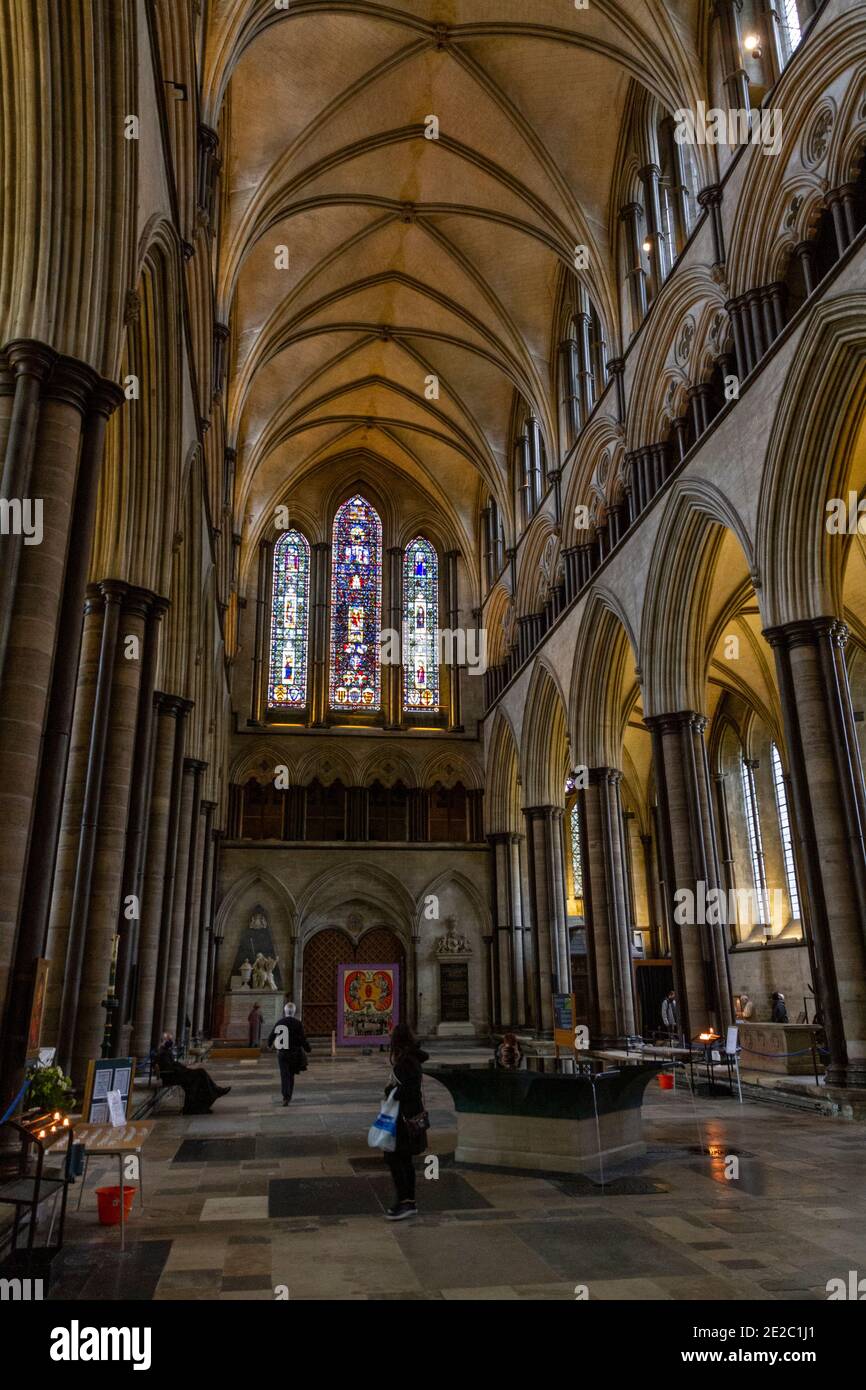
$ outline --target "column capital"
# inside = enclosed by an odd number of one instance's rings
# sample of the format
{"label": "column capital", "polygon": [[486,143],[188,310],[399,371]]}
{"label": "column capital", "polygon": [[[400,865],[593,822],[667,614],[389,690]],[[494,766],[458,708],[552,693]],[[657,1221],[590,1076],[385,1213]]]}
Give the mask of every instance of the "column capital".
{"label": "column capital", "polygon": [[707,186],[700,190],[697,196],[697,201],[701,207],[707,208],[720,207],[723,196],[723,187],[719,184],[706,185]]}
{"label": "column capital", "polygon": [[30,375],[41,381],[45,381],[58,359],[58,355],[54,349],[36,340],[16,339],[6,344],[2,350],[17,375]]}
{"label": "column capital", "polygon": [[179,719],[183,718],[193,709],[193,702],[182,697],[162,692],[154,692],[154,704],[158,713]]}
{"label": "column capital", "polygon": [[834,645],[844,650],[850,634],[846,624],[839,619],[829,616],[821,616],[812,618],[796,620],[764,629],[763,636],[771,646],[789,650],[795,647],[807,645],[816,645],[823,639],[828,639]]}
{"label": "column capital", "polygon": [[644,723],[651,731],[656,730],[664,734],[676,732],[687,727],[695,728],[701,733],[706,726],[707,717],[693,710],[685,710],[676,712],[653,715],[644,715]]}
{"label": "column capital", "polygon": [[590,786],[596,786],[608,784],[615,785],[621,782],[623,774],[620,770],[605,766],[593,768],[587,769]]}
{"label": "column capital", "polygon": [[108,578],[100,581],[97,586],[107,606],[109,603],[124,604],[129,593],[129,586],[122,580]]}
{"label": "column capital", "polygon": [[71,405],[83,416],[87,411],[96,388],[103,384],[94,369],[84,363],[68,357],[59,357],[43,388],[43,397],[49,400],[58,401]]}

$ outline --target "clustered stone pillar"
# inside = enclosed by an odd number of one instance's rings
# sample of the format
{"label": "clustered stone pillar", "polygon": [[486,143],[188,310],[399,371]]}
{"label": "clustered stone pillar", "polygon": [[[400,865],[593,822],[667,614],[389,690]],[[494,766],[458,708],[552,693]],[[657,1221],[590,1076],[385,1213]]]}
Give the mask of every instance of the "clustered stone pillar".
{"label": "clustered stone pillar", "polygon": [[183,771],[178,809],[173,889],[171,897],[170,942],[165,998],[164,1028],[180,1041],[184,1036],[187,939],[186,931],[188,904],[187,900],[190,867],[193,856],[191,840],[193,825],[197,823],[200,794],[200,780],[204,765],[194,757],[184,757]]}
{"label": "clustered stone pillar", "polygon": [[674,917],[678,893],[691,893],[692,917],[714,915],[700,910],[710,893],[720,887],[714,816],[704,733],[706,718],[691,710],[674,714],[645,717],[653,739],[653,763],[658,793],[659,854],[671,940],[675,984],[683,1034],[691,1038],[710,1024],[722,1033],[733,1020],[727,951],[727,927],[724,922],[693,921],[679,924]]}
{"label": "clustered stone pillar", "polygon": [[534,946],[535,970],[534,974],[536,1027],[543,1031],[551,1031],[553,1026],[553,993],[568,993],[570,978],[563,875],[562,846],[562,808],[547,805],[523,809],[527,827],[527,849],[530,905]]}
{"label": "clustered stone pillar", "polygon": [[521,903],[519,848],[522,836],[508,832],[499,832],[489,837],[493,850],[495,925],[493,950],[497,964],[498,996],[494,1001],[493,1026],[507,1027],[520,1026],[526,1023],[522,907]]}
{"label": "clustered stone pillar", "polygon": [[195,982],[198,954],[198,933],[200,921],[203,842],[201,831],[201,780],[208,766],[204,761],[193,759],[192,764],[193,789],[189,828],[189,843],[181,922],[182,946],[180,978],[178,992],[177,1037],[193,1032],[193,1023]]}
{"label": "clustered stone pillar", "polygon": [[774,649],[784,723],[799,865],[806,875],[814,962],[818,978],[814,981],[829,1051],[827,1080],[830,1085],[866,1087],[866,809],[863,776],[844,653],[849,632],[844,624],[828,616],[788,623],[763,633]]}
{"label": "clustered stone pillar", "polygon": [[[98,378],[89,367],[41,349],[33,361],[53,366],[37,405],[12,396],[5,456],[10,466],[12,450],[30,452],[29,494],[43,503],[43,543],[23,547],[11,608],[0,704],[0,806],[4,827],[0,858],[0,997],[7,996],[2,1054],[2,1097],[16,1095],[23,1073],[35,961],[46,955],[51,899],[69,752],[82,631],[82,618],[106,423],[123,396],[118,386]],[[55,1021],[60,971],[54,970]],[[6,352],[23,367],[22,351]]]}
{"label": "clustered stone pillar", "polygon": [[631,958],[629,900],[620,788],[622,773],[614,769],[603,767],[589,770],[589,785],[581,791],[581,822],[584,832],[583,881],[588,931],[588,948],[595,985],[597,1019],[596,1026],[600,1041],[610,1043],[635,1034],[634,988]]}
{"label": "clustered stone pillar", "polygon": [[192,1019],[193,1033],[200,1036],[204,1033],[208,1022],[205,1011],[212,922],[214,873],[213,868],[214,842],[213,815],[218,803],[204,799],[201,803],[201,819],[200,835],[202,848],[200,860],[200,908],[197,929],[197,940],[195,978],[193,989]]}
{"label": "clustered stone pillar", "polygon": [[166,600],[150,595],[141,660],[141,672],[123,873],[123,893],[118,928],[118,947],[115,991],[117,1002],[113,1032],[113,1055],[125,1055],[129,1052],[132,1017],[134,971],[138,956],[144,871],[153,764],[154,694],[161,622],[168,606]]}
{"label": "clustered stone pillar", "polygon": [[138,707],[146,624],[151,594],[108,579],[90,589],[85,610],[85,634],[80,665],[69,772],[51,914],[49,955],[55,966],[55,999],[58,1012],[58,1062],[71,1068],[73,1079],[80,1079],[87,1061],[108,1047],[106,1010],[121,901],[128,811],[138,724]]}
{"label": "clustered stone pillar", "polygon": [[139,1007],[136,1014],[136,1033],[139,1049],[144,1047],[149,1025],[150,1045],[158,1045],[164,1028],[171,1031],[167,997],[169,978],[174,894],[187,716],[191,708],[190,702],[182,698],[161,694],[156,697],[158,710],[155,759],[148,840],[148,862],[145,880],[145,899],[142,923],[142,948],[139,959]]}

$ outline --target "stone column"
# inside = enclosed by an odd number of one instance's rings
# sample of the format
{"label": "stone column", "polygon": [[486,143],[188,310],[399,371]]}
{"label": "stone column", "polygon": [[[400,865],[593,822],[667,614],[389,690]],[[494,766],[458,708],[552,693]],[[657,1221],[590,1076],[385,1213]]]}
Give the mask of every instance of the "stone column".
{"label": "stone column", "polygon": [[[114,1055],[128,1055],[132,1025],[133,983],[137,964],[153,762],[154,694],[161,621],[168,607],[166,600],[150,595],[141,660],[141,670],[123,873],[123,892],[118,924],[118,946],[115,990],[118,1002],[113,1033]],[[133,898],[134,915],[127,914],[124,904]]]}
{"label": "stone column", "polygon": [[210,896],[208,907],[209,934],[203,1029],[207,1035],[213,1036],[215,1003],[215,992],[217,985],[217,967],[218,945],[215,930],[215,919],[218,902],[217,894],[218,888],[219,858],[220,844],[225,835],[225,831],[221,829],[214,829],[212,835]]}
{"label": "stone column", "polygon": [[[721,211],[723,196],[723,189],[721,185],[716,184],[707,186],[698,193],[698,202],[701,207],[709,210],[714,253],[714,268],[720,268],[725,264],[726,256],[723,221]],[[682,147],[676,146],[674,141],[675,148],[680,152]]]}
{"label": "stone column", "polygon": [[658,795],[659,856],[665,891],[665,906],[670,929],[675,984],[684,1036],[693,1037],[710,1023],[722,1034],[733,1019],[727,955],[728,929],[725,923],[700,922],[681,924],[676,921],[677,893],[688,890],[696,917],[710,892],[720,887],[715,827],[704,738],[705,717],[691,710],[678,713],[644,718],[653,738],[653,763]]}
{"label": "stone column", "polygon": [[[23,496],[42,503],[42,543],[25,545],[23,535],[0,536],[0,572],[3,576],[6,611],[5,659],[0,666],[0,821],[4,829],[0,844],[0,1001],[7,997],[8,974],[16,947],[16,930],[28,856],[33,846],[31,824],[40,772],[40,756],[55,662],[64,662],[57,640],[81,442],[82,416],[96,376],[82,364],[60,359],[42,390],[41,402],[34,403],[40,360],[47,364],[55,355],[45,348],[40,359],[33,344],[33,354],[18,357],[19,371],[9,424],[4,475],[4,496],[15,498],[14,488],[27,487]],[[79,603],[70,631],[63,635],[72,648],[78,640],[82,609]],[[44,946],[44,915],[34,932]],[[13,568],[18,576],[14,588],[9,585]],[[33,956],[26,967],[32,972]]]}
{"label": "stone column", "polygon": [[[85,974],[85,957],[102,793],[121,609],[127,586],[107,581],[99,585],[93,601],[102,611],[102,616],[81,814],[73,883],[69,909],[56,1061],[67,1070],[71,1065],[73,1080],[79,1082],[87,1059],[78,1049],[92,1040],[93,973],[91,960]],[[83,1021],[82,1034],[78,1033],[79,1010]]]}
{"label": "stone column", "polygon": [[586,851],[583,867],[583,880],[591,964],[595,980],[599,1040],[613,1042],[636,1032],[626,876],[626,863],[620,790],[622,773],[615,769],[603,767],[589,770],[589,786],[582,789],[581,823],[585,828]]}
{"label": "stone column", "polygon": [[847,183],[830,190],[825,196],[825,204],[830,207],[839,256],[841,257],[858,235],[857,214],[858,191],[855,183]]}
{"label": "stone column", "polygon": [[742,0],[714,0],[714,12],[720,27],[720,52],[726,93],[730,107],[739,110],[750,110],[748,78],[742,63],[742,51],[739,24],[739,16],[742,6]]}
{"label": "stone column", "polygon": [[[460,617],[458,587],[458,571],[457,562],[460,555],[459,550],[449,550],[446,554],[446,599],[448,615],[448,626],[452,633],[457,633]],[[463,732],[461,705],[461,667],[455,659],[449,667],[449,693],[448,730],[452,733]],[[456,657],[455,645],[452,639],[451,657]]]}
{"label": "stone column", "polygon": [[192,1019],[193,1033],[199,1036],[203,1034],[206,1023],[205,1008],[207,977],[212,920],[213,856],[213,814],[217,806],[217,802],[202,800],[201,808],[200,840],[201,844],[199,900],[200,904],[195,974],[192,989],[193,996]]}
{"label": "stone column", "polygon": [[[18,875],[26,852],[26,864],[6,1016],[0,1096],[17,1094],[24,1065],[34,962],[46,955],[52,894],[66,780],[81,642],[83,612],[106,423],[123,394],[110,382],[98,381],[88,396],[69,532],[62,524],[72,478],[73,424],[55,438],[67,449],[66,457],[54,457],[46,438],[37,458],[36,479],[39,494],[49,508],[42,545],[31,559],[31,547],[25,547],[19,592],[29,637],[21,646],[31,646],[40,626],[54,622],[64,641],[55,645],[46,628],[41,661],[53,657],[41,749],[37,752],[41,713],[40,666],[34,651],[3,672],[4,694],[25,695],[23,683],[38,682],[26,691],[27,724],[19,717],[5,724],[6,700],[0,701],[0,742],[16,760],[24,757],[31,772],[39,767],[29,831],[18,804],[16,821],[5,820],[0,876],[5,911],[0,907],[0,938],[16,905],[9,881],[5,881],[7,867]],[[67,404],[76,407],[72,366],[63,358],[49,394],[66,382]],[[20,800],[31,784],[20,765],[17,779],[7,795],[0,792],[0,805],[12,792]],[[83,366],[78,375],[83,399],[91,374]],[[13,649],[19,645],[17,620],[12,630]],[[57,1000],[60,971],[53,982]]]}
{"label": "stone column", "polygon": [[633,329],[639,328],[647,312],[646,274],[644,268],[641,246],[640,221],[643,215],[643,210],[638,202],[633,202],[623,207],[619,213],[626,230],[626,241],[630,266],[627,277],[630,283],[633,321]]}
{"label": "stone column", "polygon": [[511,866],[511,835],[507,831],[489,835],[489,840],[493,850],[492,861],[495,920],[493,951],[497,966],[498,993],[493,997],[492,1022],[495,1028],[510,1028],[516,1021],[516,997],[514,963],[514,935]]}
{"label": "stone column", "polygon": [[[32,501],[39,495],[31,486],[41,408],[40,393],[57,360],[57,354],[44,344],[30,340],[19,340],[6,345],[5,358],[15,374],[14,394],[0,485],[0,498],[11,503]],[[20,528],[3,537],[3,563],[0,567],[0,671],[4,671],[19,569],[26,538]]]}
{"label": "stone column", "polygon": [[[659,190],[659,182],[661,171],[657,164],[649,163],[639,171],[638,175],[644,188],[644,199],[647,220],[646,239],[650,244],[651,249],[648,254],[654,299],[663,285],[667,269],[666,239],[661,229],[661,220]],[[675,247],[671,254],[671,264],[676,254]]]}
{"label": "stone column", "polygon": [[[270,634],[270,621],[271,609],[269,600],[271,591],[270,578],[272,574],[273,546],[263,539],[258,546],[257,581],[253,655],[252,660],[250,698],[250,719],[252,723],[261,723],[267,701],[267,675],[263,683],[263,660],[266,672],[269,672]],[[309,700],[310,670],[308,664],[308,696]]]}
{"label": "stone column", "polygon": [[[158,885],[151,874],[148,888],[152,903],[158,906],[158,916],[155,923],[148,922],[148,931],[156,956],[150,1019],[151,1046],[159,1045],[163,1030],[172,1026],[173,1020],[168,1005],[175,879],[177,861],[187,715],[193,706],[181,697],[161,696],[158,709],[156,761],[154,775],[148,857],[159,877]],[[142,1034],[138,1039],[139,1051],[144,1049],[144,1038]]]}
{"label": "stone column", "polygon": [[202,764],[195,758],[184,757],[180,794],[177,833],[177,840],[171,914],[171,940],[165,1000],[164,1028],[173,1032],[178,1041],[182,1038],[183,1016],[180,1012],[186,982],[185,971],[188,947],[189,922],[187,915],[188,878],[192,847],[191,843],[192,827],[197,824]]}
{"label": "stone column", "polygon": [[793,806],[792,828],[798,839],[798,862],[804,873],[817,974],[815,985],[830,1054],[827,1077],[829,1085],[866,1087],[866,797],[844,652],[849,632],[843,623],[826,616],[770,628],[763,634],[774,648],[781,699]]}
{"label": "stone column", "polygon": [[527,827],[527,845],[530,905],[535,963],[534,982],[536,1027],[547,1032],[553,1028],[552,996],[554,992],[567,992],[569,987],[569,969],[562,865],[561,808],[550,806],[524,808]]}
{"label": "stone column", "polygon": [[653,852],[653,840],[651,834],[640,834],[640,839],[646,887],[647,911],[651,945],[651,953],[655,958],[663,955],[663,947],[660,936],[656,900],[656,876],[654,871]]}
{"label": "stone column", "polygon": [[329,648],[328,617],[329,562],[330,545],[326,542],[318,542],[311,546],[311,576],[310,605],[311,609],[309,678],[310,686],[310,722],[315,727],[325,727],[328,721],[328,652]]}
{"label": "stone column", "polygon": [[[93,863],[87,896],[83,903],[86,922],[83,963],[73,1054],[73,1076],[83,1074],[89,1058],[99,1056],[110,1020],[105,1011],[119,921],[122,916],[122,892],[127,822],[138,719],[139,694],[146,624],[152,596],[146,592],[108,582],[101,584],[106,604],[103,632],[112,615],[113,590],[120,592],[117,638],[115,642],[106,739],[93,836]],[[79,854],[86,853],[91,831],[84,808]],[[100,734],[97,722],[100,707],[96,700],[91,748],[97,747]],[[70,921],[75,922],[76,899]]]}
{"label": "stone column", "polygon": [[207,768],[207,763],[190,759],[193,769],[193,786],[190,822],[188,859],[184,905],[183,935],[177,1021],[178,1036],[186,1025],[186,1018],[190,1017],[190,1031],[193,1026],[195,979],[198,954],[198,936],[200,923],[203,844],[201,832],[202,806],[200,795],[202,777]]}
{"label": "stone column", "polygon": [[[560,397],[564,418],[566,445],[569,450],[576,440],[582,424],[581,398],[578,394],[579,384],[578,349],[576,341],[571,337],[561,341],[559,348],[561,381]],[[488,570],[488,585],[492,582]]]}

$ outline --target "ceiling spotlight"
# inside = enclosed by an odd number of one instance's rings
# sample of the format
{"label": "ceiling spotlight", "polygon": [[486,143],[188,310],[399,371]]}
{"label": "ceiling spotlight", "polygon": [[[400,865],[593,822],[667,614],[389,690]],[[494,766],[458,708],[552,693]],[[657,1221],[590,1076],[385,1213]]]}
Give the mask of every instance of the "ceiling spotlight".
{"label": "ceiling spotlight", "polygon": [[643,250],[646,254],[650,254],[652,250],[652,244],[650,240],[646,239],[643,243]]}
{"label": "ceiling spotlight", "polygon": [[744,47],[747,53],[752,57],[756,59],[760,59],[762,55],[760,37],[755,34],[749,34],[744,39]]}

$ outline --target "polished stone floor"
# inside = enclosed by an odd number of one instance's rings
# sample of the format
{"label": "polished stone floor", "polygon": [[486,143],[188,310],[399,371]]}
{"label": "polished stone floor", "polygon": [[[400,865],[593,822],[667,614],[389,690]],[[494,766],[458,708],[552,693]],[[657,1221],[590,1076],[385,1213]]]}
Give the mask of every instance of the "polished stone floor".
{"label": "polished stone floor", "polygon": [[[280,1104],[275,1059],[216,1063],[208,1069],[233,1091],[207,1117],[183,1118],[174,1096],[164,1103],[144,1152],[145,1208],[134,1208],[126,1254],[120,1255],[118,1229],[98,1226],[94,1190],[100,1175],[93,1162],[80,1212],[71,1201],[66,1250],[56,1263],[50,1296],[57,1299],[106,1298],[225,1300],[273,1298],[281,1285],[291,1300],[330,1299],[573,1300],[577,1285],[586,1286],[590,1300],[826,1299],[826,1280],[866,1269],[866,1127],[750,1102],[741,1106],[724,1095],[692,1100],[686,1089],[663,1093],[651,1082],[644,1107],[648,1155],[605,1174],[605,1189],[590,1179],[508,1173],[454,1165],[454,1113],[448,1093],[434,1081],[425,1085],[432,1121],[431,1150],[440,1156],[439,1177],[418,1180],[418,1218],[397,1224],[383,1221],[392,1190],[381,1159],[366,1147],[366,1133],[388,1072],[387,1060],[378,1053],[366,1057],[313,1060],[287,1110]],[[738,1158],[738,1178],[726,1178],[726,1155]],[[104,1182],[116,1182],[116,1168],[106,1165]]]}

